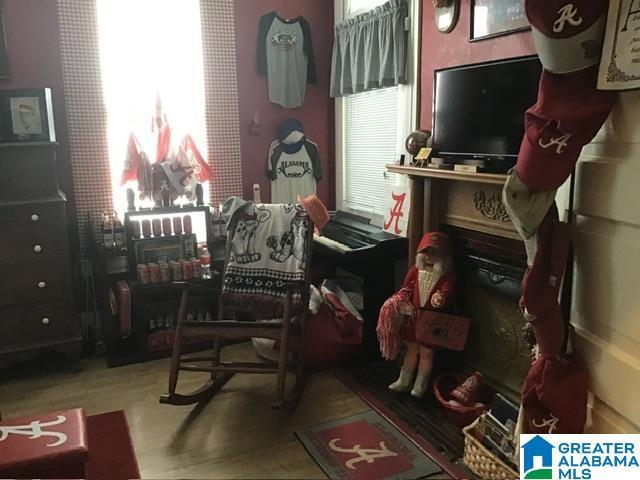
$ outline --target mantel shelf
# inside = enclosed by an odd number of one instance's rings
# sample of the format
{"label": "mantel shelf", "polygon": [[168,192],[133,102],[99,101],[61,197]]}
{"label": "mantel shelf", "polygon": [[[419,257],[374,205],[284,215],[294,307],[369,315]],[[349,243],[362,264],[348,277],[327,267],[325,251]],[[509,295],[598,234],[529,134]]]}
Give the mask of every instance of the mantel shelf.
{"label": "mantel shelf", "polygon": [[476,173],[458,172],[447,170],[430,169],[425,167],[406,166],[392,165],[387,165],[386,168],[390,172],[413,176],[424,177],[447,180],[480,183],[498,185],[502,185],[506,182],[507,175],[501,174]]}

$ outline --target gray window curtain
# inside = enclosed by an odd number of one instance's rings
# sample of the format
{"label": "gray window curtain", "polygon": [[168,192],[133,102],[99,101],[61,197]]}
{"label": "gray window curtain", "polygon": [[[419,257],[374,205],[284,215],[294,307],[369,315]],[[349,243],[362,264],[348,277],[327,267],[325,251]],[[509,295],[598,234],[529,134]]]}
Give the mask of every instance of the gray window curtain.
{"label": "gray window curtain", "polygon": [[406,71],[407,33],[405,29],[405,19],[408,14],[408,6],[406,0],[390,0],[370,11],[352,18],[336,26],[333,50],[330,93],[333,98],[406,83]]}

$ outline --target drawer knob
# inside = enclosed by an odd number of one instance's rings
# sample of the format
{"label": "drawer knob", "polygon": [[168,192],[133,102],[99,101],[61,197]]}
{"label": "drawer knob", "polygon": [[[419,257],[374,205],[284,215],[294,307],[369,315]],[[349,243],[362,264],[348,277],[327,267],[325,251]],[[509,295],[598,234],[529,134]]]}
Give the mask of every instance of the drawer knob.
{"label": "drawer knob", "polygon": [[46,283],[44,281],[40,281],[39,283],[38,281],[38,288],[42,289],[46,288]]}
{"label": "drawer knob", "polygon": [[42,321],[41,319],[43,325],[48,325],[50,323],[50,319],[48,317],[44,317],[43,319],[42,317]]}
{"label": "drawer knob", "polygon": [[36,222],[39,220],[39,215],[37,214],[32,214],[31,217],[31,221]]}
{"label": "drawer knob", "polygon": [[42,252],[42,246],[40,245],[36,245],[33,247],[33,251],[36,253],[38,253]]}

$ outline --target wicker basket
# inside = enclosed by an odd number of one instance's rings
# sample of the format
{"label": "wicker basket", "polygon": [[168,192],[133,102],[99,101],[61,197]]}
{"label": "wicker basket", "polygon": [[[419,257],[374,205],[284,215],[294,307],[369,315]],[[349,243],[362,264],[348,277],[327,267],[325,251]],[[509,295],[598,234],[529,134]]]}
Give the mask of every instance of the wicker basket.
{"label": "wicker basket", "polygon": [[494,480],[506,480],[519,479],[520,477],[518,473],[514,471],[486,448],[475,438],[471,432],[478,424],[483,419],[480,417],[471,424],[463,429],[465,441],[464,455],[463,459],[466,466],[481,479]]}

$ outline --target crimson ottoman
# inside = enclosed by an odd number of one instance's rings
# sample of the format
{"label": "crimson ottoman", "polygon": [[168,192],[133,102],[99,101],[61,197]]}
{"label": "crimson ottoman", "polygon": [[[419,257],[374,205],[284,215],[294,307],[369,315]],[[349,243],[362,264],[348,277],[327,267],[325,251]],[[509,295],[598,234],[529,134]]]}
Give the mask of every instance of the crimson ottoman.
{"label": "crimson ottoman", "polygon": [[83,409],[74,409],[0,421],[0,478],[85,478],[85,464],[89,459],[85,417]]}

